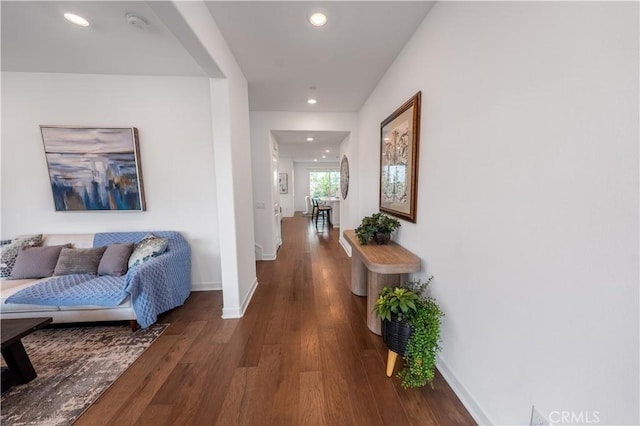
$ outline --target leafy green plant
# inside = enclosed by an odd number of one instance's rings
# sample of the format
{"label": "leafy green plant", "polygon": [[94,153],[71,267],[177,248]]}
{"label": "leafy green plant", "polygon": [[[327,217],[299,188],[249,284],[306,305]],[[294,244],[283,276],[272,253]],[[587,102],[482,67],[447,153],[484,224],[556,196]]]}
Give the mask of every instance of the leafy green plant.
{"label": "leafy green plant", "polygon": [[441,319],[444,315],[434,298],[421,296],[434,277],[430,277],[425,281],[411,281],[406,283],[404,287],[384,287],[377,300],[374,309],[384,321],[406,321],[412,330],[404,354],[404,367],[398,374],[403,388],[410,388],[421,387],[427,384],[433,387],[437,353],[441,350],[440,344],[440,337]]}
{"label": "leafy green plant", "polygon": [[406,288],[398,287],[392,289],[388,287],[384,287],[377,300],[376,299],[375,310],[383,320],[391,321],[393,313],[400,321],[404,317],[408,316],[417,309],[416,302],[419,301],[419,296]]}
{"label": "leafy green plant", "polygon": [[441,349],[440,344],[440,335],[441,319],[444,315],[433,298],[421,299],[416,305],[417,309],[409,321],[412,331],[404,355],[404,367],[397,375],[402,381],[403,388],[410,388],[421,387],[428,384],[433,388],[433,382],[436,364],[436,355]]}
{"label": "leafy green plant", "polygon": [[355,233],[359,241],[362,245],[366,245],[378,234],[385,234],[390,235],[395,230],[401,226],[400,222],[396,219],[390,217],[382,213],[375,213],[370,216],[367,216],[363,218],[360,225],[355,229]]}

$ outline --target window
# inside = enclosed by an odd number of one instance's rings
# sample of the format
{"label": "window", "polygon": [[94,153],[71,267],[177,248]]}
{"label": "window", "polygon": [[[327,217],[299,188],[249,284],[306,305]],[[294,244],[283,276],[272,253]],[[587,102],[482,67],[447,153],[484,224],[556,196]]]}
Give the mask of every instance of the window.
{"label": "window", "polygon": [[310,193],[311,197],[320,197],[335,196],[338,194],[340,183],[340,173],[337,171],[309,171],[309,177]]}

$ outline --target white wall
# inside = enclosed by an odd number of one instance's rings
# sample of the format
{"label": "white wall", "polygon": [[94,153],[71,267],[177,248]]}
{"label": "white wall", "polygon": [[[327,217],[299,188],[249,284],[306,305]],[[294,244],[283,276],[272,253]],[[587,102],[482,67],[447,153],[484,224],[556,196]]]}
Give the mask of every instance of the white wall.
{"label": "white wall", "polygon": [[[9,238],[19,234],[39,232],[52,233],[72,233],[143,230],[174,230],[182,232],[192,247],[192,289],[220,288],[221,281],[217,210],[208,83],[206,78],[156,77],[64,74],[6,73],[2,74],[2,170],[2,238]],[[147,207],[146,212],[55,212],[39,124],[108,127],[137,127],[139,131],[141,161]]]}
{"label": "white wall", "polygon": [[[217,183],[217,191],[222,279],[223,289],[223,318],[242,317],[257,285],[253,236],[252,183],[247,82],[213,18],[203,1],[173,1],[170,5],[159,2],[152,6],[156,12],[161,14],[168,27],[181,35],[180,39],[198,52],[204,49],[225,77],[210,79],[211,112]],[[179,16],[175,16],[173,10],[165,11],[173,7]]]}
{"label": "white wall", "polygon": [[289,189],[288,190],[288,194],[279,194],[280,204],[282,208],[282,217],[292,217],[295,211],[294,206],[294,197],[296,197],[295,190],[295,181],[297,177],[294,173],[294,164],[292,159],[288,158],[279,157],[278,164],[278,173],[287,173]]}
{"label": "white wall", "polygon": [[403,221],[398,240],[422,258],[425,269],[420,276],[435,275],[432,291],[445,312],[442,350],[439,367],[480,422],[494,424],[529,424],[532,403],[558,424],[558,412],[566,411],[594,417],[596,411],[601,424],[638,424],[639,397],[638,292],[638,3],[513,2],[443,2],[437,3],[364,105],[359,115],[359,215],[378,209],[379,122],[419,90],[423,91],[417,225]]}
{"label": "white wall", "polygon": [[[268,209],[258,209],[254,207],[259,203],[263,203],[267,206],[273,205],[271,180],[271,130],[278,130],[341,131],[351,132],[351,138],[357,141],[357,113],[306,113],[284,112],[268,112],[252,111],[250,115],[251,131],[251,153],[253,177],[254,218],[255,242],[262,247],[265,258],[274,259],[276,255],[277,243],[273,227],[272,212]],[[296,179],[295,187],[296,195],[299,188],[299,179]],[[294,205],[298,211],[299,205]]]}
{"label": "white wall", "polygon": [[300,162],[294,162],[294,173],[296,177],[295,184],[295,191],[296,195],[294,203],[295,211],[306,211],[305,196],[309,196],[309,183],[308,168],[313,166],[318,163]]}
{"label": "white wall", "polygon": [[309,175],[309,170],[328,171],[339,171],[339,163],[335,162],[296,162],[294,164],[294,174],[296,175],[295,190],[296,188],[295,207],[295,211],[305,211],[306,208],[305,203],[305,197],[310,196]]}
{"label": "white wall", "polygon": [[[341,143],[340,150],[340,163],[345,155],[349,165],[349,185],[347,195],[340,203],[341,229],[343,230],[356,228],[361,222],[363,216],[369,215],[372,213],[361,214],[360,188],[359,157],[359,141],[350,135]],[[341,232],[340,239],[340,243],[348,255],[351,256],[351,246],[344,238]],[[362,189],[367,193],[371,190],[371,186],[375,188],[377,184],[374,181]],[[378,211],[375,207],[373,211]]]}

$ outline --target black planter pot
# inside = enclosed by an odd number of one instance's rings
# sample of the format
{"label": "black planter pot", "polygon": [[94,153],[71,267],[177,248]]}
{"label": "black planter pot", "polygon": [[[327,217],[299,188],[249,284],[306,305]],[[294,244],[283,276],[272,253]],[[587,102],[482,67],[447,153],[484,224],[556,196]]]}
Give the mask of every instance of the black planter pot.
{"label": "black planter pot", "polygon": [[379,232],[374,235],[374,239],[378,245],[387,245],[390,240],[391,235],[388,233],[383,233]]}
{"label": "black planter pot", "polygon": [[382,336],[383,340],[390,350],[402,356],[405,354],[407,343],[411,334],[411,329],[409,325],[406,321],[399,321],[393,316],[391,321],[385,320],[382,321]]}

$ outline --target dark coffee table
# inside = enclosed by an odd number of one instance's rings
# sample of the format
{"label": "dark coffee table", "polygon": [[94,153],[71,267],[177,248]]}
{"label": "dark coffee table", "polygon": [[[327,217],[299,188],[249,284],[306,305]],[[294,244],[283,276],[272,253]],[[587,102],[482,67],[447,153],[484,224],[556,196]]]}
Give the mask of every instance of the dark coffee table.
{"label": "dark coffee table", "polygon": [[0,320],[1,330],[1,352],[8,368],[3,368],[1,374],[1,391],[3,392],[8,389],[13,385],[26,383],[34,379],[37,375],[21,341],[22,338],[30,334],[37,329],[43,327],[52,322],[52,318],[42,318],[4,319]]}

